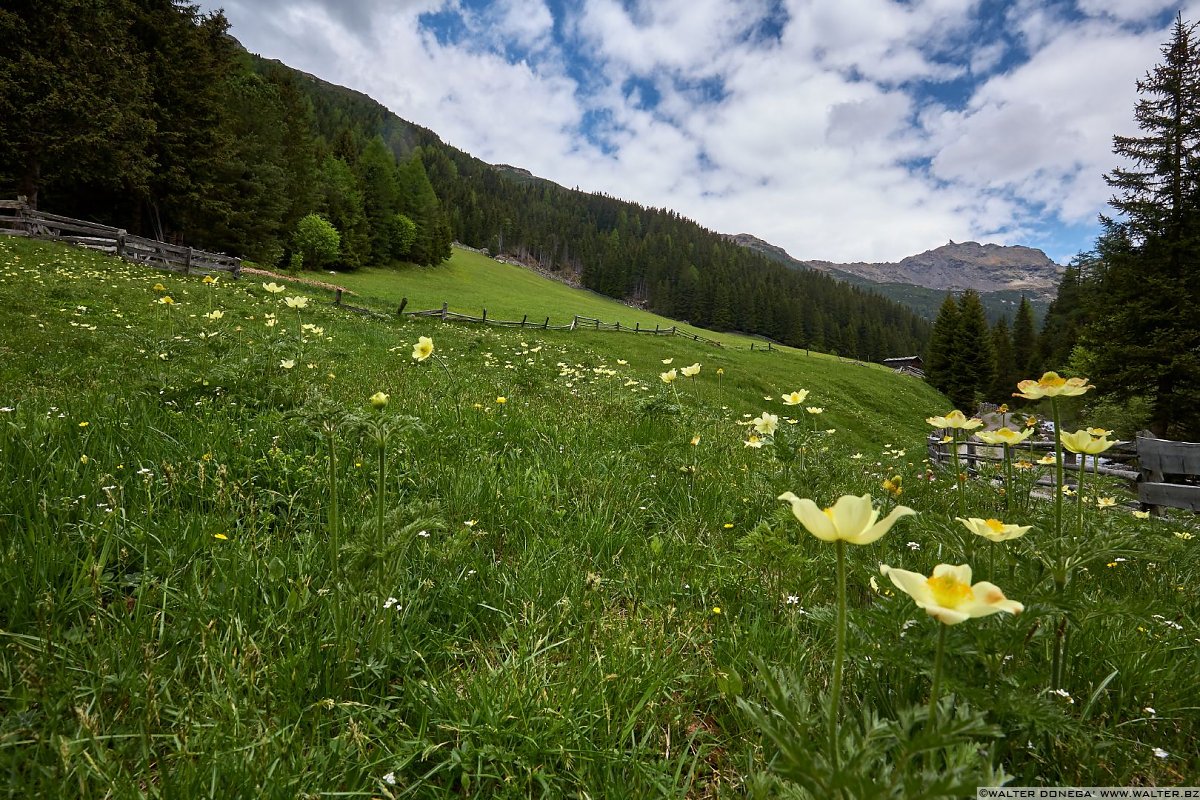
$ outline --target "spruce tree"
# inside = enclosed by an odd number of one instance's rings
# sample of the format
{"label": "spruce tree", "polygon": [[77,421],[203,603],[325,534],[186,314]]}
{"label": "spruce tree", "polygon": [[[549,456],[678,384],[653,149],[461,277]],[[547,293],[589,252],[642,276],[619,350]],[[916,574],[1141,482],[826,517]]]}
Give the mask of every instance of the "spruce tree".
{"label": "spruce tree", "polygon": [[928,383],[944,394],[952,396],[960,382],[959,367],[958,342],[960,331],[960,317],[959,306],[952,293],[947,293],[933,326],[924,363],[924,369]]}
{"label": "spruce tree", "polygon": [[1171,39],[1162,49],[1163,61],[1137,83],[1139,97],[1133,114],[1143,135],[1114,137],[1114,152],[1132,166],[1116,168],[1105,178],[1116,192],[1110,202],[1120,219],[1101,218],[1105,228],[1098,247],[1104,261],[1091,296],[1094,305],[1084,341],[1095,357],[1092,379],[1100,391],[1118,400],[1140,395],[1150,399],[1152,407],[1151,429],[1158,435],[1200,439],[1200,45],[1196,26],[1177,17]]}
{"label": "spruce tree", "polygon": [[967,413],[971,413],[980,401],[989,399],[995,376],[995,358],[991,332],[980,296],[975,290],[966,290],[959,300],[959,336],[956,351],[959,357],[958,371],[962,377],[962,383],[957,394],[952,394],[951,399]]}
{"label": "spruce tree", "polygon": [[1014,353],[1013,340],[1010,334],[1007,317],[1002,317],[992,326],[991,335],[994,354],[995,376],[988,393],[990,398],[998,403],[1006,403],[1009,396],[1016,391],[1016,383],[1024,378],[1024,372],[1016,368]]}
{"label": "spruce tree", "polygon": [[1034,360],[1037,349],[1037,338],[1032,307],[1027,298],[1023,295],[1013,322],[1011,334],[1012,358],[1011,369],[1022,379],[1037,377],[1038,367]]}

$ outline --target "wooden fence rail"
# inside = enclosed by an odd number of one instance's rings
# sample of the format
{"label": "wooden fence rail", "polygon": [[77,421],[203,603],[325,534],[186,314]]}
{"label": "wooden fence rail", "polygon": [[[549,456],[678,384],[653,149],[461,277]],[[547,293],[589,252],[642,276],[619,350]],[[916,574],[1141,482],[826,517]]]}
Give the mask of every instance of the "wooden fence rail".
{"label": "wooden fence rail", "polygon": [[235,278],[241,275],[241,258],[167,243],[128,234],[125,230],[92,222],[54,214],[31,208],[21,200],[11,201],[0,201],[0,234],[29,237],[63,242],[111,254],[133,262],[185,273],[222,271],[231,273]]}
{"label": "wooden fence rail", "polygon": [[[549,316],[540,322],[535,320],[531,321],[527,314],[520,320],[500,320],[489,317],[485,308],[481,317],[449,311],[448,304],[443,303],[442,308],[416,311],[404,311],[403,304],[397,312],[411,318],[436,318],[446,321],[464,322],[527,329],[576,331],[585,330],[615,331],[663,336],[679,336],[693,341],[707,343],[717,347],[724,347],[723,343],[702,336],[681,331],[677,326],[663,327],[657,325],[653,328],[643,327],[638,322],[633,326],[624,325],[619,322],[605,323],[598,319],[575,315],[569,325],[551,325]],[[765,345],[757,345],[759,351],[776,351],[768,340]],[[756,349],[756,344],[752,342],[751,349]]]}
{"label": "wooden fence rail", "polygon": [[[1120,443],[1104,453],[1104,458],[1109,464],[1099,465],[1092,463],[1086,467],[1088,471],[1124,480],[1141,505],[1156,510],[1167,507],[1200,512],[1200,444],[1157,439],[1139,435],[1134,442]],[[959,460],[969,468],[982,462],[995,463],[1003,460],[1003,448],[976,441],[959,442]],[[939,435],[931,435],[928,447],[930,460],[943,466],[950,462],[950,443],[942,443]],[[1015,459],[1038,452],[1054,452],[1054,442],[1024,442],[1012,450]],[[1074,453],[1064,452],[1064,470],[1078,472],[1082,465]],[[1136,460],[1137,468],[1131,465]]]}

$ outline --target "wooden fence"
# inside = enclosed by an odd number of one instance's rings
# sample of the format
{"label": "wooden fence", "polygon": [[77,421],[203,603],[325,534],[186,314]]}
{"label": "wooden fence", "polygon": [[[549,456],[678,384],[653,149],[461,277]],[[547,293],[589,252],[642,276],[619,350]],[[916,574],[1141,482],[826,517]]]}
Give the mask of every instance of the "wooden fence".
{"label": "wooden fence", "polygon": [[[1108,464],[1100,465],[1089,463],[1087,471],[1124,480],[1141,505],[1154,509],[1168,507],[1200,512],[1200,444],[1157,439],[1139,435],[1134,442],[1117,444],[1103,455]],[[1003,460],[1003,448],[972,440],[959,443],[959,460],[970,470],[982,462],[995,463]],[[937,464],[944,465],[950,462],[950,444],[941,442],[941,435],[931,435],[928,447],[930,459]],[[1026,457],[1032,453],[1053,453],[1054,442],[1024,442],[1013,449],[1014,458]],[[1064,470],[1076,472],[1081,468],[1078,456],[1064,450]],[[1052,479],[1042,477],[1038,485],[1052,485]]]}
{"label": "wooden fence", "polygon": [[[442,308],[418,311],[404,311],[407,302],[405,298],[397,312],[412,318],[424,317],[452,321],[485,324],[504,327],[527,328],[543,330],[563,330],[567,331],[584,330],[613,331],[660,336],[676,336],[718,347],[725,347],[721,342],[680,330],[677,326],[663,327],[656,325],[652,328],[637,323],[633,326],[623,325],[619,322],[605,323],[598,319],[575,315],[569,325],[551,325],[549,316],[540,322],[536,320],[530,321],[527,314],[520,320],[501,320],[489,317],[486,308],[480,317],[449,311],[447,303],[443,303]],[[761,351],[776,351],[771,342],[767,341],[763,344],[752,342],[749,349]]]}
{"label": "wooden fence", "polygon": [[1148,437],[1138,437],[1136,441],[1141,480],[1138,485],[1138,495],[1140,503],[1151,506],[1165,506],[1190,510],[1194,512],[1200,511],[1200,444],[1157,439]]}
{"label": "wooden fence", "polygon": [[170,244],[128,234],[126,230],[45,212],[31,208],[21,200],[0,202],[0,234],[20,236],[64,242],[115,255],[129,261],[187,274],[220,271],[231,273],[235,278],[241,275],[241,259],[223,254],[207,252],[188,247]]}

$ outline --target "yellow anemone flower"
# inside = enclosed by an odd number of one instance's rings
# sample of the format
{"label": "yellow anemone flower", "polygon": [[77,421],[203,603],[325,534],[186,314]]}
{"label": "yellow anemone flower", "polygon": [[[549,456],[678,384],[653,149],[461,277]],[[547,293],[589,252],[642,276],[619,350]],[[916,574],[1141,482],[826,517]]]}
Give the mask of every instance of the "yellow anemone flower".
{"label": "yellow anemone flower", "polygon": [[771,436],[775,433],[778,423],[778,416],[764,411],[761,416],[752,420],[752,424],[757,432],[767,436]]}
{"label": "yellow anemone flower", "polygon": [[699,434],[696,434],[690,441],[691,446],[697,446],[700,442],[701,438]]}
{"label": "yellow anemone flower", "polygon": [[724,369],[719,367],[715,372],[719,375],[723,375],[724,373]]}
{"label": "yellow anemone flower", "polygon": [[958,624],[970,618],[987,616],[1001,611],[1012,614],[1020,614],[1024,609],[1023,604],[1006,598],[1002,589],[987,581],[971,584],[972,571],[969,565],[938,564],[930,577],[917,573],[881,565],[880,572],[890,578],[896,587],[910,596],[916,604],[940,622],[949,625]]}
{"label": "yellow anemone flower", "polygon": [[389,401],[389,395],[381,391],[379,391],[370,397],[369,400],[372,406],[377,410],[381,410],[387,406]]}
{"label": "yellow anemone flower", "polygon": [[507,398],[504,396],[496,396],[495,403],[499,405],[505,405],[507,402]]}
{"label": "yellow anemone flower", "polygon": [[154,291],[166,291],[166,287],[161,283],[157,283],[152,287]]}
{"label": "yellow anemone flower", "polygon": [[1113,497],[1099,497],[1096,501],[1098,507],[1103,508],[1113,507],[1116,503],[1116,499]]}
{"label": "yellow anemone flower", "polygon": [[748,439],[744,443],[744,447],[759,449],[763,447],[764,443],[763,439],[755,435],[751,434]]}
{"label": "yellow anemone flower", "polygon": [[294,359],[284,359],[280,361],[280,366],[281,368],[290,370],[294,367],[296,363]]}
{"label": "yellow anemone flower", "polygon": [[432,339],[426,336],[421,336],[418,342],[413,347],[412,357],[419,361],[423,361],[430,357],[434,350],[434,345]]}
{"label": "yellow anemone flower", "polygon": [[896,499],[903,493],[902,484],[902,475],[896,475],[891,478],[883,480],[882,487]]}
{"label": "yellow anemone flower", "polygon": [[858,545],[870,544],[886,534],[899,518],[917,513],[912,509],[904,506],[896,506],[884,520],[878,520],[879,511],[873,507],[870,495],[857,496],[845,495],[839,498],[832,507],[823,509],[810,499],[801,499],[789,490],[777,498],[788,502],[794,515],[804,528],[821,541],[831,542],[839,540]]}
{"label": "yellow anemone flower", "polygon": [[212,285],[217,283],[217,280],[210,275],[205,275],[202,281],[203,285]]}
{"label": "yellow anemone flower", "polygon": [[956,517],[957,521],[963,524],[968,530],[993,542],[999,542],[1017,538],[1024,535],[1033,526],[1021,526],[1010,524],[1006,524],[994,518],[985,519]]}
{"label": "yellow anemone flower", "polygon": [[667,358],[662,360],[661,364],[662,363],[665,365],[669,365],[673,362],[673,358]]}
{"label": "yellow anemone flower", "polygon": [[166,305],[174,305],[174,300],[170,296],[165,295],[159,299],[158,303]]}
{"label": "yellow anemone flower", "polygon": [[296,296],[292,297],[288,297],[284,298],[286,305],[290,308],[302,309],[306,307],[308,303],[308,298],[304,296]]}
{"label": "yellow anemone flower", "polygon": [[681,373],[686,377],[693,377],[699,373],[701,369],[701,365],[698,363],[694,363],[693,365],[681,368]]}
{"label": "yellow anemone flower", "polygon": [[1088,430],[1078,430],[1072,433],[1063,433],[1061,437],[1063,446],[1074,453],[1095,455],[1103,452],[1117,443],[1108,440],[1105,436],[1094,437]]}
{"label": "yellow anemone flower", "polygon": [[203,316],[211,320],[216,320],[221,319],[224,315],[223,310],[214,310]]}
{"label": "yellow anemone flower", "polygon": [[936,428],[954,428],[959,429],[972,430],[983,426],[983,420],[976,418],[967,418],[963,412],[957,409],[944,416],[934,416],[926,419],[927,423]]}
{"label": "yellow anemone flower", "polygon": [[677,379],[677,370],[674,368],[666,372],[660,373],[660,377],[663,382],[669,384],[673,382]]}
{"label": "yellow anemone flower", "polygon": [[273,294],[277,294],[286,291],[286,286],[280,285],[273,282],[268,283],[262,283],[263,288],[267,291]]}
{"label": "yellow anemone flower", "polygon": [[1025,380],[1018,383],[1019,392],[1012,395],[1032,400],[1048,397],[1069,396],[1076,396],[1084,394],[1087,390],[1095,387],[1088,385],[1086,378],[1064,378],[1052,371],[1047,371],[1038,380]]}
{"label": "yellow anemone flower", "polygon": [[799,405],[804,402],[809,394],[809,390],[799,390],[782,396],[782,400],[785,405]]}
{"label": "yellow anemone flower", "polygon": [[824,409],[821,407],[806,407],[806,411],[811,414],[816,415],[823,413]]}
{"label": "yellow anemone flower", "polygon": [[1114,432],[1111,430],[1106,430],[1102,428],[1088,428],[1087,432],[1093,436],[1098,437],[1106,437],[1112,434]]}
{"label": "yellow anemone flower", "polygon": [[1017,432],[1007,427],[1003,427],[995,431],[978,431],[974,435],[981,440],[990,445],[1001,445],[1014,446],[1028,439],[1033,433],[1033,429],[1026,429],[1022,432]]}

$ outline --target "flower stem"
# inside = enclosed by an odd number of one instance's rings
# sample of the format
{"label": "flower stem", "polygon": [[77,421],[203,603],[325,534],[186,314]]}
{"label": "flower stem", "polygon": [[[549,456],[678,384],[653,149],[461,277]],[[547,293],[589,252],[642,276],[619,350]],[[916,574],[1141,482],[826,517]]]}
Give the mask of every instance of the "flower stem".
{"label": "flower stem", "polygon": [[1076,488],[1077,492],[1077,519],[1076,532],[1077,536],[1083,537],[1083,524],[1084,484],[1084,480],[1086,472],[1086,454],[1079,454],[1079,466],[1077,484]]}
{"label": "flower stem", "polygon": [[956,511],[959,516],[963,513],[963,497],[965,490],[965,482],[962,478],[960,471],[958,428],[952,429],[952,447],[954,478],[957,489],[957,501]]}
{"label": "flower stem", "polygon": [[1005,443],[1004,447],[1005,471],[1004,489],[1005,497],[1005,511],[1007,515],[1011,512],[1012,480],[1012,462],[1011,449],[1009,445]]}
{"label": "flower stem", "polygon": [[837,720],[842,684],[842,673],[845,651],[846,629],[846,609],[845,542],[839,539],[836,543],[838,595],[838,608],[834,666],[831,682],[829,717],[830,758],[835,771],[839,768],[839,741]]}
{"label": "flower stem", "polygon": [[941,673],[948,625],[940,623],[933,670],[929,710],[929,722],[931,732],[937,729],[937,713],[940,689]]}
{"label": "flower stem", "polygon": [[340,545],[340,516],[339,497],[337,477],[337,465],[335,427],[331,422],[327,422],[326,426],[328,450],[328,481],[329,499],[328,518],[329,540],[329,562],[330,574],[336,575],[338,567],[338,553]]}
{"label": "flower stem", "polygon": [[[381,430],[377,444],[378,448],[378,483],[376,493],[376,524],[377,546],[381,556],[384,542],[384,521],[386,466],[386,440]],[[383,560],[380,558],[381,565]]]}
{"label": "flower stem", "polygon": [[1062,520],[1062,503],[1064,480],[1062,445],[1058,404],[1057,398],[1052,397],[1051,401],[1055,440],[1056,479],[1055,490],[1055,521],[1056,567],[1055,580],[1060,588],[1065,584],[1065,575],[1063,559]]}

